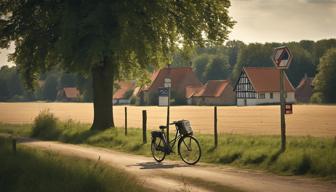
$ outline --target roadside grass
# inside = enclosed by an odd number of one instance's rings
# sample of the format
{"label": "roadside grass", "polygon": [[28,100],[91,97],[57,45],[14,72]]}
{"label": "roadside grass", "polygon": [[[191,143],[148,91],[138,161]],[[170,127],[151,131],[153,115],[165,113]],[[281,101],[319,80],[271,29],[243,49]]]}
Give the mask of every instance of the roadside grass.
{"label": "roadside grass", "polygon": [[0,138],[0,187],[1,191],[34,192],[56,192],[61,191],[65,192],[98,191],[104,192],[113,191],[131,191],[135,192],[142,191],[151,191],[141,186],[141,183],[132,176],[130,176],[120,170],[105,166],[99,162],[74,157],[62,156],[53,152],[40,151],[20,146],[15,154],[11,151],[9,141],[3,138]]}
{"label": "roadside grass", "polygon": [[[283,153],[279,153],[280,140],[278,136],[256,136],[244,135],[224,134],[219,136],[219,143],[216,149],[213,148],[213,135],[195,135],[200,143],[202,150],[201,162],[231,165],[246,168],[266,170],[284,175],[306,175],[322,177],[330,179],[336,179],[336,140],[331,138],[301,137],[287,137],[287,150]],[[124,129],[120,128],[113,128],[102,131],[89,131],[90,125],[76,122],[72,120],[61,122],[52,115],[46,115],[42,113],[35,120],[34,125],[14,125],[0,124],[0,132],[7,132],[25,136],[29,135],[44,140],[53,140],[67,143],[84,144],[114,149],[135,154],[151,156],[150,145],[150,131],[147,132],[147,144],[142,144],[142,129],[129,128],[127,137],[124,134]],[[179,160],[176,148],[175,154],[168,156],[168,159]],[[171,139],[175,135],[171,135]]]}

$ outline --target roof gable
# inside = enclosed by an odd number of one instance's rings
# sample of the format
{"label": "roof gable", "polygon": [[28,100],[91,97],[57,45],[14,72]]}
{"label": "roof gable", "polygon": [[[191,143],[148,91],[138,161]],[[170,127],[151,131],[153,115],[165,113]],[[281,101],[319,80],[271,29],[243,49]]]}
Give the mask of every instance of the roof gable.
{"label": "roof gable", "polygon": [[186,90],[184,89],[188,86],[200,86],[202,85],[200,81],[198,79],[195,73],[193,72],[191,67],[178,67],[174,68],[164,68],[158,71],[154,72],[151,78],[152,82],[145,90],[152,91],[157,91],[159,87],[164,87],[164,79],[167,78],[171,78],[172,90],[180,93],[184,93]]}
{"label": "roof gable", "polygon": [[74,87],[66,87],[64,88],[63,89],[64,93],[67,98],[78,98],[80,95],[80,93],[78,89]]}
{"label": "roof gable", "polygon": [[[279,92],[280,90],[280,71],[277,69],[273,67],[244,67],[243,70],[247,76],[253,87],[256,92]],[[284,81],[285,89],[288,92],[294,92],[294,89],[295,90],[293,86],[290,82],[286,74],[285,75]]]}
{"label": "roof gable", "polygon": [[125,99],[126,95],[127,92],[131,90],[134,90],[136,86],[135,83],[136,82],[128,81],[121,81],[119,82],[118,83],[118,84],[120,88],[117,90],[116,91],[113,95],[113,99]]}
{"label": "roof gable", "polygon": [[220,97],[223,93],[226,88],[230,85],[228,80],[209,80],[202,88],[200,91],[193,95],[196,97]]}

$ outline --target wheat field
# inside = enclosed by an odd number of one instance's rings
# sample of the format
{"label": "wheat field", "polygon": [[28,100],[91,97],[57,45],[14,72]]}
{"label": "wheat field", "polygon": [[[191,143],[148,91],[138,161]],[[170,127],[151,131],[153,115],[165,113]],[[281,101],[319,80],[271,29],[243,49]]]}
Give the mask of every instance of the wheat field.
{"label": "wheat field", "polygon": [[[246,107],[226,106],[220,106],[218,109],[218,129],[220,133],[248,134],[265,135],[278,135],[280,132],[280,119],[279,106],[250,106]],[[93,108],[92,103],[47,103],[33,102],[31,103],[0,103],[0,122],[16,124],[31,123],[41,110],[48,109],[62,120],[72,119],[84,123],[91,123],[93,118]],[[287,135],[318,136],[336,137],[336,105],[293,105],[294,114],[286,116]],[[214,107],[206,106],[175,106],[171,108],[171,121],[176,120],[185,119],[190,120],[193,130],[197,133],[212,133],[214,124]],[[147,110],[148,124],[148,129],[157,129],[158,126],[166,123],[166,107],[146,106],[127,106],[128,110],[128,127],[133,127],[137,128],[142,126],[142,110]],[[114,120],[117,127],[124,127],[124,106],[114,106]]]}

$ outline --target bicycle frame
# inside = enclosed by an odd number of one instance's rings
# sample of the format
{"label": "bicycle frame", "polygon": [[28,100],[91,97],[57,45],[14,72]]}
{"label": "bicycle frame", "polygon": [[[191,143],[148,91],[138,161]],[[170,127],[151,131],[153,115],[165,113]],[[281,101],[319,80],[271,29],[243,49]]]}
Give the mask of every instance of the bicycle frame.
{"label": "bicycle frame", "polygon": [[174,139],[173,139],[168,142],[167,139],[166,135],[164,131],[162,131],[165,147],[168,147],[169,148],[169,152],[166,154],[170,154],[168,153],[172,152],[173,147],[175,146],[176,142],[177,141],[182,138],[181,134],[179,134],[179,131],[177,127],[176,126],[175,124],[176,132]]}

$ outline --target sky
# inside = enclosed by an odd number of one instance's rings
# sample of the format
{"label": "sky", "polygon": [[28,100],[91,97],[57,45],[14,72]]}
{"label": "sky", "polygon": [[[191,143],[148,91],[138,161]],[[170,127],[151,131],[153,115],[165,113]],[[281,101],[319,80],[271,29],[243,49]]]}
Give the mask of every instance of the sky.
{"label": "sky", "polygon": [[[267,42],[282,42],[306,40],[316,40],[332,38],[336,38],[336,0],[255,0],[231,0],[231,5],[229,12],[230,16],[237,22],[229,36],[229,40],[240,40],[246,43],[258,42],[262,43]],[[8,53],[14,51],[13,45],[9,50],[0,50],[0,66],[7,64],[14,65],[6,60]]]}

